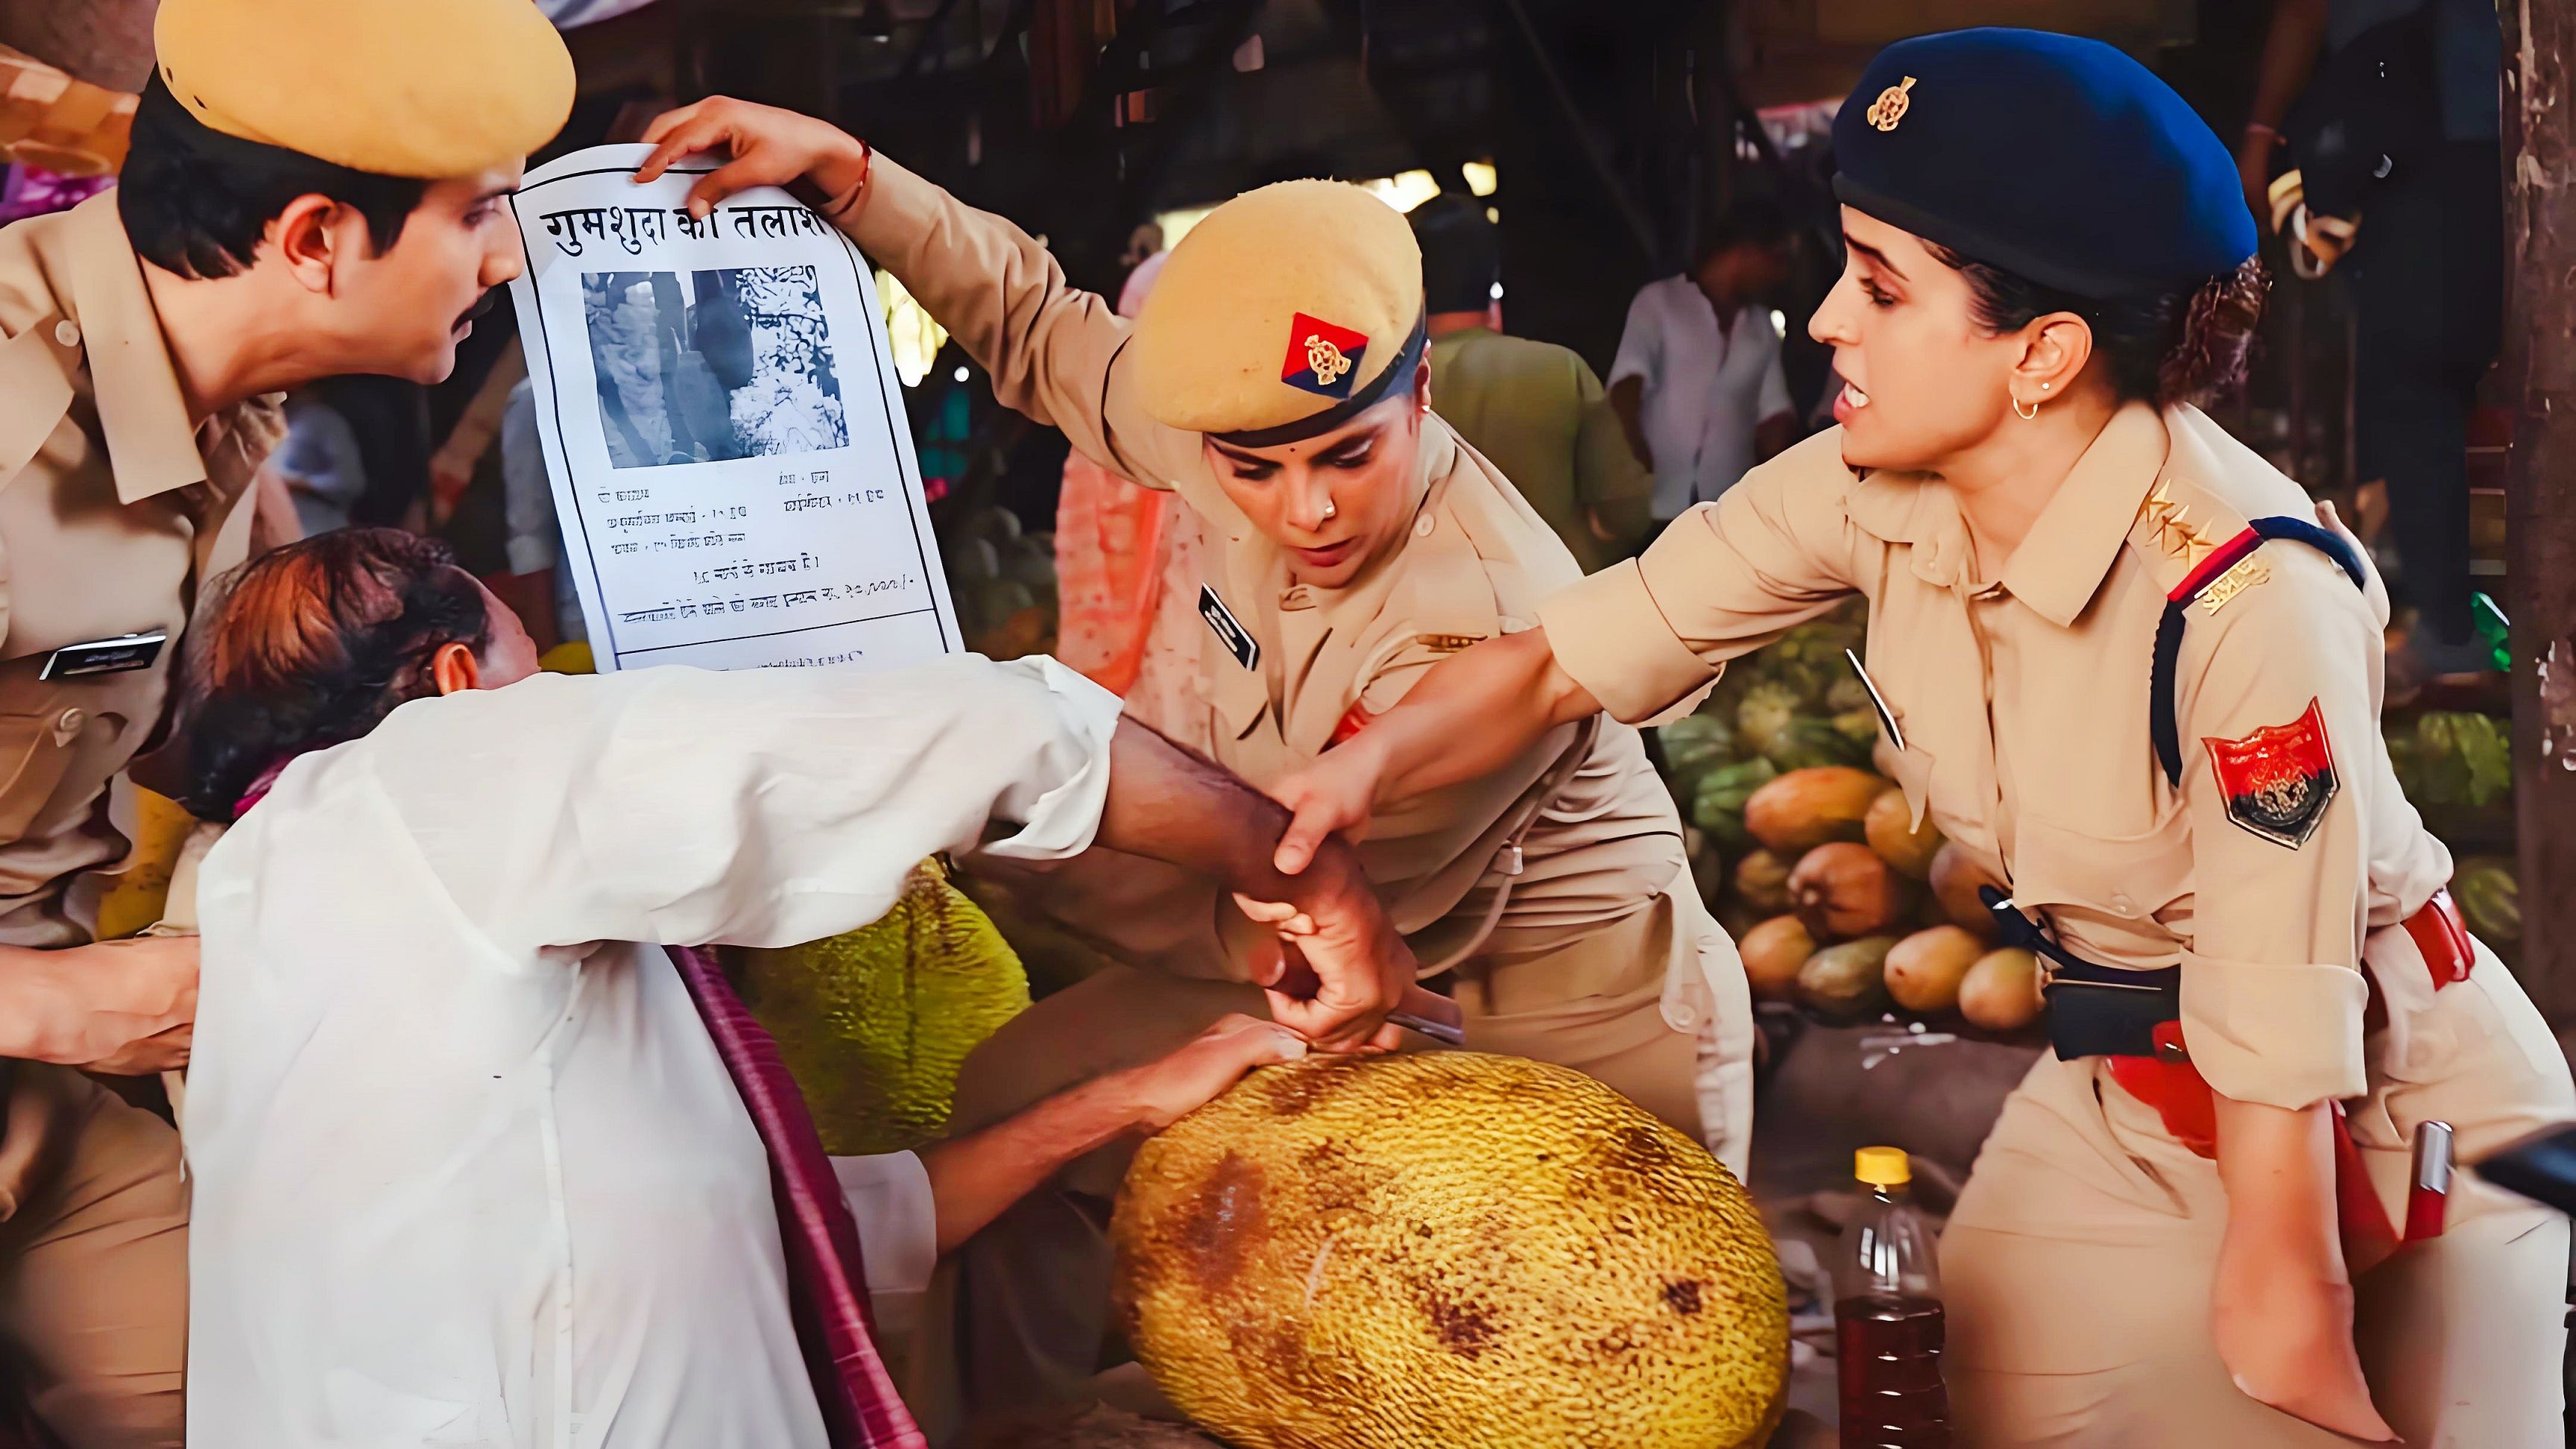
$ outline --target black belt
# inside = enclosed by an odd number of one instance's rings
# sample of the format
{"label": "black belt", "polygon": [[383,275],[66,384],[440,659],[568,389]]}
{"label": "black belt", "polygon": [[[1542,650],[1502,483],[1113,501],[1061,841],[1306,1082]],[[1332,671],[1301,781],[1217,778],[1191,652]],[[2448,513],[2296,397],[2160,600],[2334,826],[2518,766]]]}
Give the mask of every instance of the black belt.
{"label": "black belt", "polygon": [[2047,1031],[2056,1056],[2069,1061],[2092,1056],[2158,1056],[2155,1027],[2180,1020],[2180,967],[2139,970],[2111,967],[2084,961],[2062,947],[1997,887],[1979,886],[1979,897],[1997,922],[2007,945],[2031,951],[2048,963],[2043,992],[2047,1007]]}

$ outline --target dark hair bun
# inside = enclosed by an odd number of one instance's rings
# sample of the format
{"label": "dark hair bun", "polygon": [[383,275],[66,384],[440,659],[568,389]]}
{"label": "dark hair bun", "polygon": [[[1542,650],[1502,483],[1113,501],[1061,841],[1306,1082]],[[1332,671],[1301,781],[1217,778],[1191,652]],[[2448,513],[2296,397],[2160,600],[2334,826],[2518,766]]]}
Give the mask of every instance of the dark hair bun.
{"label": "dark hair bun", "polygon": [[2231,271],[2210,276],[2191,289],[2098,300],[2077,295],[1926,243],[1936,257],[1960,271],[1970,287],[1973,319],[1990,333],[2014,332],[2042,316],[2065,311],[2083,318],[2092,330],[2095,359],[2106,368],[2119,400],[2145,400],[2160,407],[2225,399],[2243,387],[2270,283],[2259,258],[2249,258]]}

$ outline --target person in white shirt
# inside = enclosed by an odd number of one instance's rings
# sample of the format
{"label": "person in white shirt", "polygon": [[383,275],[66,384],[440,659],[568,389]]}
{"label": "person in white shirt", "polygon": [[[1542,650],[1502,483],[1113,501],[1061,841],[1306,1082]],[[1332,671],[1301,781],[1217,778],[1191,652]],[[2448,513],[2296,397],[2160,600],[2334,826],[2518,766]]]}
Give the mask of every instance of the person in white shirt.
{"label": "person in white shirt", "polygon": [[1794,442],[1796,420],[1780,361],[1781,335],[1767,301],[1788,277],[1788,220],[1776,201],[1758,194],[1739,197],[1707,227],[1687,272],[1645,285],[1631,304],[1606,394],[1640,460],[1654,472],[1653,514],[1659,528],[1697,503],[1713,501],[1751,468]]}
{"label": "person in white shirt", "polygon": [[[465,1444],[537,1449],[824,1445],[825,1429],[794,1326],[767,1154],[696,1004],[661,944],[789,945],[854,929],[888,910],[916,861],[948,849],[1047,861],[1100,844],[1195,866],[1262,901],[1281,902],[1323,986],[1312,1000],[1272,999],[1272,1014],[1327,1047],[1379,1044],[1388,1007],[1440,1013],[1346,852],[1332,884],[1311,890],[1269,867],[1286,812],[1241,783],[1119,717],[1119,700],[1050,660],[954,658],[890,673],[658,669],[588,677],[540,674],[520,623],[433,543],[391,530],[347,530],[287,547],[246,565],[193,639],[186,714],[194,812],[234,823],[202,858],[193,887],[203,969],[182,1134],[193,1185],[188,1432],[195,1449]],[[1160,1062],[1094,1080],[992,1129],[900,1159],[839,1162],[870,1276],[907,1279],[1071,1158],[1127,1132],[1152,1131],[1305,1042],[1282,1026],[1237,1016]]]}

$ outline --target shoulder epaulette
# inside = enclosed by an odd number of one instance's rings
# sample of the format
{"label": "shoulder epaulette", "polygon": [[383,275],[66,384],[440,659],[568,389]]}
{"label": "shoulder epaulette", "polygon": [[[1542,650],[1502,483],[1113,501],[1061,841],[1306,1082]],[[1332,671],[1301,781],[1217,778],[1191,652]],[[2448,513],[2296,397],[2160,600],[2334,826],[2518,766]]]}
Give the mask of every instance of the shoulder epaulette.
{"label": "shoulder epaulette", "polygon": [[2269,577],[2254,553],[2265,541],[2277,539],[2298,542],[2324,553],[2347,573],[2356,587],[2367,588],[2363,566],[2341,537],[2313,522],[2287,515],[2254,519],[2244,531],[2210,551],[2170,592],[2160,620],[2153,655],[2151,687],[2151,732],[2156,756],[2171,785],[2180,787],[2181,755],[2175,679],[2187,613],[2196,601],[2213,614],[2239,592]]}

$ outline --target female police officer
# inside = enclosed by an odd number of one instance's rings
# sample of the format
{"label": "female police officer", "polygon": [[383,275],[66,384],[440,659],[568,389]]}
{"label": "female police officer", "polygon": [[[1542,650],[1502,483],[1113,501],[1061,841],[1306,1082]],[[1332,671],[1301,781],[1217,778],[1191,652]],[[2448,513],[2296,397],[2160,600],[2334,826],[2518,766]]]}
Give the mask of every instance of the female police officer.
{"label": "female police officer", "polygon": [[1886,706],[1878,761],[1949,837],[2011,886],[2005,924],[2047,946],[2053,1045],[2005,1108],[1945,1235],[1950,1383],[1967,1444],[2313,1446],[2388,1435],[2377,1407],[2414,1443],[2556,1445],[2567,1221],[2462,1179],[2450,1185],[2448,1231],[2395,1250],[2419,1123],[2449,1122],[2466,1151],[2576,1111],[2565,1062],[2512,978],[2465,934],[2440,891],[2451,864],[2398,791],[2377,732],[2384,595],[2342,537],[2309,522],[2306,495],[2181,399],[2238,374],[2260,291],[2253,232],[2223,147],[2168,88],[2108,46],[2031,32],[1987,30],[1917,38],[1883,51],[1836,122],[1849,268],[1810,326],[1836,352],[1841,430],[1801,446],[1680,520],[1639,559],[1555,595],[1533,629],[1446,660],[1364,735],[1277,790],[1301,814],[1282,855],[1372,808],[1477,773],[1538,733],[1603,710],[1635,721],[1681,701],[1735,657],[1856,591],[1871,601],[1869,663]]}
{"label": "female police officer", "polygon": [[[1177,491],[1211,526],[1200,686],[1207,716],[1184,733],[1254,784],[1267,785],[1365,730],[1437,659],[1527,623],[1544,595],[1581,577],[1567,549],[1499,474],[1430,412],[1420,255],[1403,217],[1358,187],[1314,181],[1268,186],[1217,209],[1176,246],[1133,327],[1099,298],[1071,290],[1044,249],[1005,220],[969,208],[822,122],[718,99],[661,119],[647,177],[682,153],[729,148],[734,159],[699,182],[693,206],[754,183],[802,181],[825,197],[824,211],[907,287],[988,369],[1002,401],[1064,429],[1079,450],[1130,478]],[[1552,1060],[1590,1072],[1743,1165],[1749,1118],[1750,1008],[1739,964],[1693,888],[1674,811],[1628,726],[1587,721],[1535,732],[1480,778],[1373,822],[1362,862],[1426,969],[1454,965],[1470,1046]],[[1225,1011],[1260,1009],[1230,958],[1229,911],[1212,883],[1096,851],[1031,894],[1124,961],[1165,966],[1173,975],[1114,967],[1046,1000],[986,1044],[966,1066],[956,1126],[971,1127],[1087,1075],[1167,1049]],[[1088,1377],[1098,1359],[1109,1261],[1098,1208],[1056,1194],[1032,1198],[965,1252],[960,1311],[968,1394],[984,1405],[1048,1398]],[[1125,1159],[1108,1153],[1070,1191],[1113,1192]]]}

